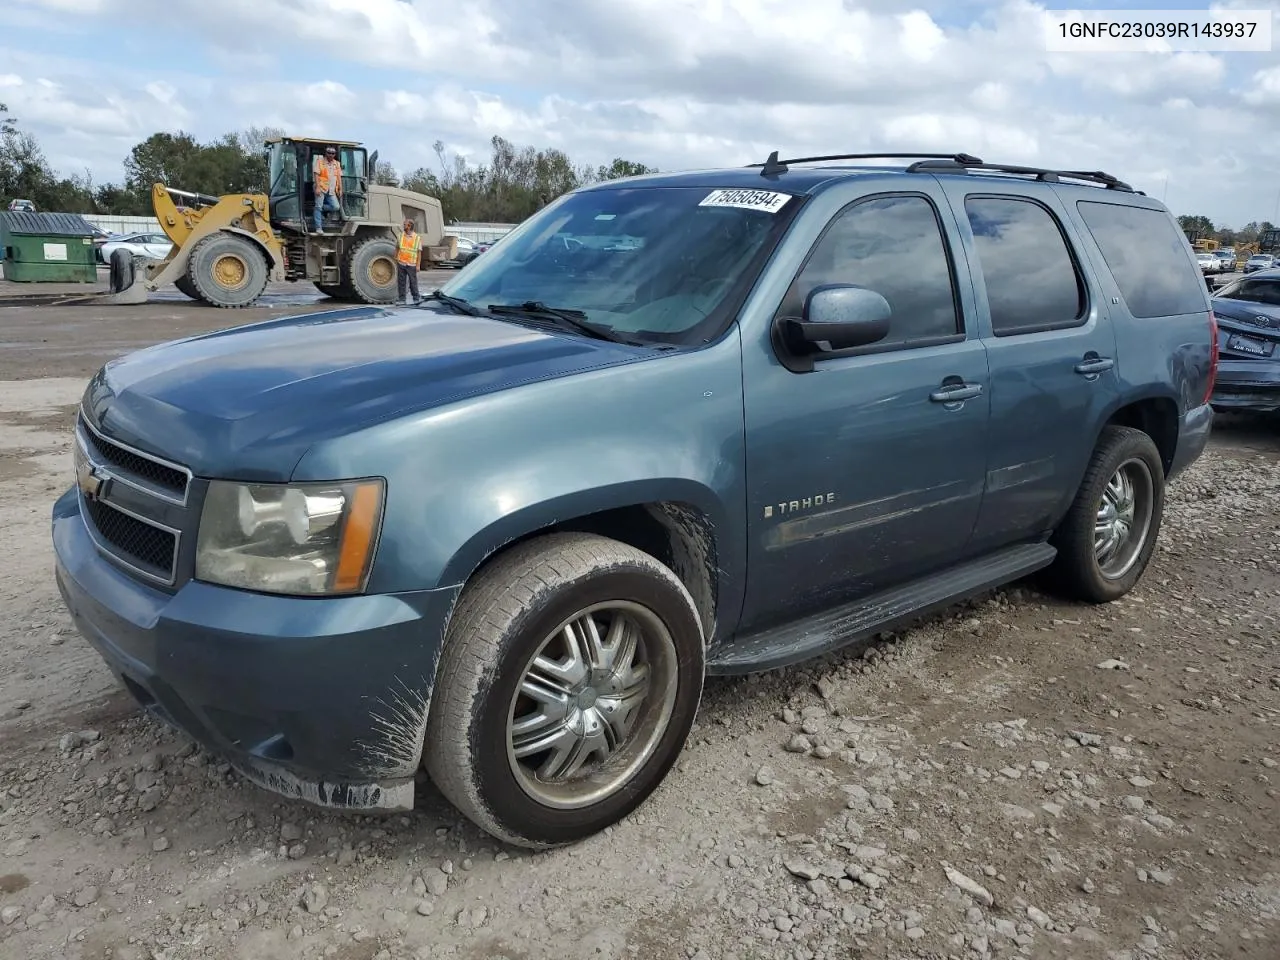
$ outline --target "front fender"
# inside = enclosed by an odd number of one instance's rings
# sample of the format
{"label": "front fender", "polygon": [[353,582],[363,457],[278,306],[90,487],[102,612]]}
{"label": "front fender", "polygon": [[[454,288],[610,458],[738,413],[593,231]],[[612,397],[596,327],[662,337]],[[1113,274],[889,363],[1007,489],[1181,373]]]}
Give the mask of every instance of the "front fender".
{"label": "front fender", "polygon": [[745,571],[745,517],[744,430],[739,342],[736,330],[715,344],[696,351],[667,355],[655,354],[630,363],[522,385],[413,414],[317,444],[301,459],[292,477],[297,480],[378,475],[387,478],[387,502],[369,591],[397,592],[455,586],[464,582],[485,558],[512,541],[557,523],[621,507],[673,501],[690,505],[706,517],[715,541],[717,621],[722,630],[736,623]]}
{"label": "front fender", "polygon": [[722,502],[714,491],[700,482],[676,477],[652,477],[644,479],[589,486],[580,485],[529,504],[513,512],[493,516],[491,522],[460,547],[447,563],[441,578],[442,582],[451,585],[463,583],[490,556],[508,544],[536,531],[609,510],[660,503],[678,503],[690,505],[707,518],[718,545],[720,534],[727,531],[729,519]]}

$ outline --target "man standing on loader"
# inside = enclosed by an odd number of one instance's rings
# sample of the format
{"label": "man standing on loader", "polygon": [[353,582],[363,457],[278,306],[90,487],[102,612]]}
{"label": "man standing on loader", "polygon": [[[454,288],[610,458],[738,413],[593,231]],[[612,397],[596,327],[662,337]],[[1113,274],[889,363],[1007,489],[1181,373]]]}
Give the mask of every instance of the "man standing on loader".
{"label": "man standing on loader", "polygon": [[403,221],[403,230],[398,242],[397,255],[397,302],[404,301],[406,294],[406,285],[412,296],[413,305],[421,304],[418,279],[422,238],[416,231],[412,220],[407,218]]}
{"label": "man standing on loader", "polygon": [[315,200],[313,218],[314,232],[322,232],[324,211],[329,210],[336,211],[341,219],[342,215],[342,173],[341,164],[336,157],[336,147],[328,146],[323,157],[317,157],[313,177]]}

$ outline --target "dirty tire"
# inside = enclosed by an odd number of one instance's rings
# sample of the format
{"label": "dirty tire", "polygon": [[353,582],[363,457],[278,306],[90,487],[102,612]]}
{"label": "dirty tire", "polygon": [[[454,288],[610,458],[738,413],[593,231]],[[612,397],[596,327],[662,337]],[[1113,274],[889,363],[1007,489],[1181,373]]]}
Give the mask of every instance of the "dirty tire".
{"label": "dirty tire", "polygon": [[342,286],[345,296],[371,304],[392,303],[397,300],[396,241],[385,237],[374,237],[357,242],[352,248],[346,260],[346,273]]}
{"label": "dirty tire", "polygon": [[190,298],[198,301],[202,299],[200,294],[189,277],[185,275],[175,278],[174,285],[181,293]]}
{"label": "dirty tire", "polygon": [[[463,590],[449,625],[434,690],[426,736],[425,766],[436,787],[468,818],[501,841],[536,849],[575,843],[631,814],[658,787],[683,748],[699,705],[704,679],[704,644],[701,623],[694,601],[677,576],[651,556],[625,544],[592,534],[556,533],[519,544],[484,567]],[[617,754],[622,761],[570,786],[576,805],[572,809],[536,798],[510,747],[509,723],[517,714],[517,691],[534,654],[549,637],[546,658],[564,635],[556,628],[585,609],[610,602],[633,605],[638,621],[652,628],[641,646],[650,662],[648,691]],[[571,696],[572,712],[581,722],[610,711],[607,681],[589,680],[600,687],[598,714],[591,713],[595,690]],[[621,677],[622,667],[614,667],[609,677]],[[536,781],[533,789],[542,792],[545,781]]]}
{"label": "dirty tire", "polygon": [[[1165,499],[1165,473],[1160,453],[1148,433],[1129,427],[1108,426],[1103,431],[1071,508],[1051,539],[1058,552],[1055,562],[1046,572],[1045,579],[1050,589],[1070,599],[1093,603],[1111,602],[1127,594],[1142,576],[1157,545]],[[1105,576],[1095,549],[1095,525],[1099,523],[1109,485],[1122,468],[1135,480],[1135,514],[1146,519],[1144,524],[1134,523],[1131,532],[1145,526],[1145,537],[1126,569],[1117,568],[1114,576]],[[1150,479],[1146,494],[1138,489],[1144,476]],[[1142,496],[1149,498],[1149,513],[1142,503]]]}
{"label": "dirty tire", "polygon": [[135,280],[135,266],[133,254],[128,249],[118,248],[111,253],[109,268],[109,292],[117,293],[129,288]]}
{"label": "dirty tire", "polygon": [[268,280],[268,267],[264,254],[252,241],[232,233],[218,233],[209,236],[199,242],[191,252],[187,267],[187,276],[203,301],[220,308],[231,309],[247,307],[257,300],[265,288]]}

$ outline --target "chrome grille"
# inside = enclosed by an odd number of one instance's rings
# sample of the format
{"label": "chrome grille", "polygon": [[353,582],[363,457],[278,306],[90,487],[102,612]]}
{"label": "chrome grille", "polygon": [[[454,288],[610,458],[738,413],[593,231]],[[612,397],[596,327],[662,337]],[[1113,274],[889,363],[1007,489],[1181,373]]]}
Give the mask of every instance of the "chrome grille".
{"label": "chrome grille", "polygon": [[186,468],[145,453],[102,435],[81,415],[78,419],[77,430],[92,460],[101,465],[115,468],[112,472],[116,478],[144,489],[172,502],[185,504],[192,473]]}
{"label": "chrome grille", "polygon": [[177,580],[181,531],[177,528],[191,485],[190,470],[105,437],[80,416],[75,431],[75,469],[82,516],[90,536],[101,553],[139,577],[171,587]]}
{"label": "chrome grille", "polygon": [[120,555],[130,558],[132,564],[166,583],[173,583],[177,543],[177,535],[152,524],[101,500],[85,500],[84,505],[87,518],[94,526],[100,539]]}

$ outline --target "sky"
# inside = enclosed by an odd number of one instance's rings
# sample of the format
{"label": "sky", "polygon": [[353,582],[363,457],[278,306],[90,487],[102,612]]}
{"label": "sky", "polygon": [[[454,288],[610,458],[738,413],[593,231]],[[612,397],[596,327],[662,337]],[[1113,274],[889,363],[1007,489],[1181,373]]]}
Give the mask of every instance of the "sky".
{"label": "sky", "polygon": [[1073,3],[1070,9],[1265,9],[1272,18],[1273,50],[1266,52],[1047,52],[1042,17],[1068,4],[917,0],[274,0],[0,0],[0,101],[39,140],[52,164],[64,174],[89,171],[97,182],[122,180],[124,158],[135,143],[156,131],[185,131],[202,140],[253,126],[277,126],[295,134],[361,140],[402,172],[436,164],[434,141],[477,164],[486,161],[493,134],[523,145],[561,148],[577,163],[601,164],[619,156],[666,170],[743,165],[779,150],[783,156],[875,151],[967,152],[989,161],[1108,172],[1165,201],[1175,214],[1200,214],[1228,228],[1280,217],[1280,0]]}

